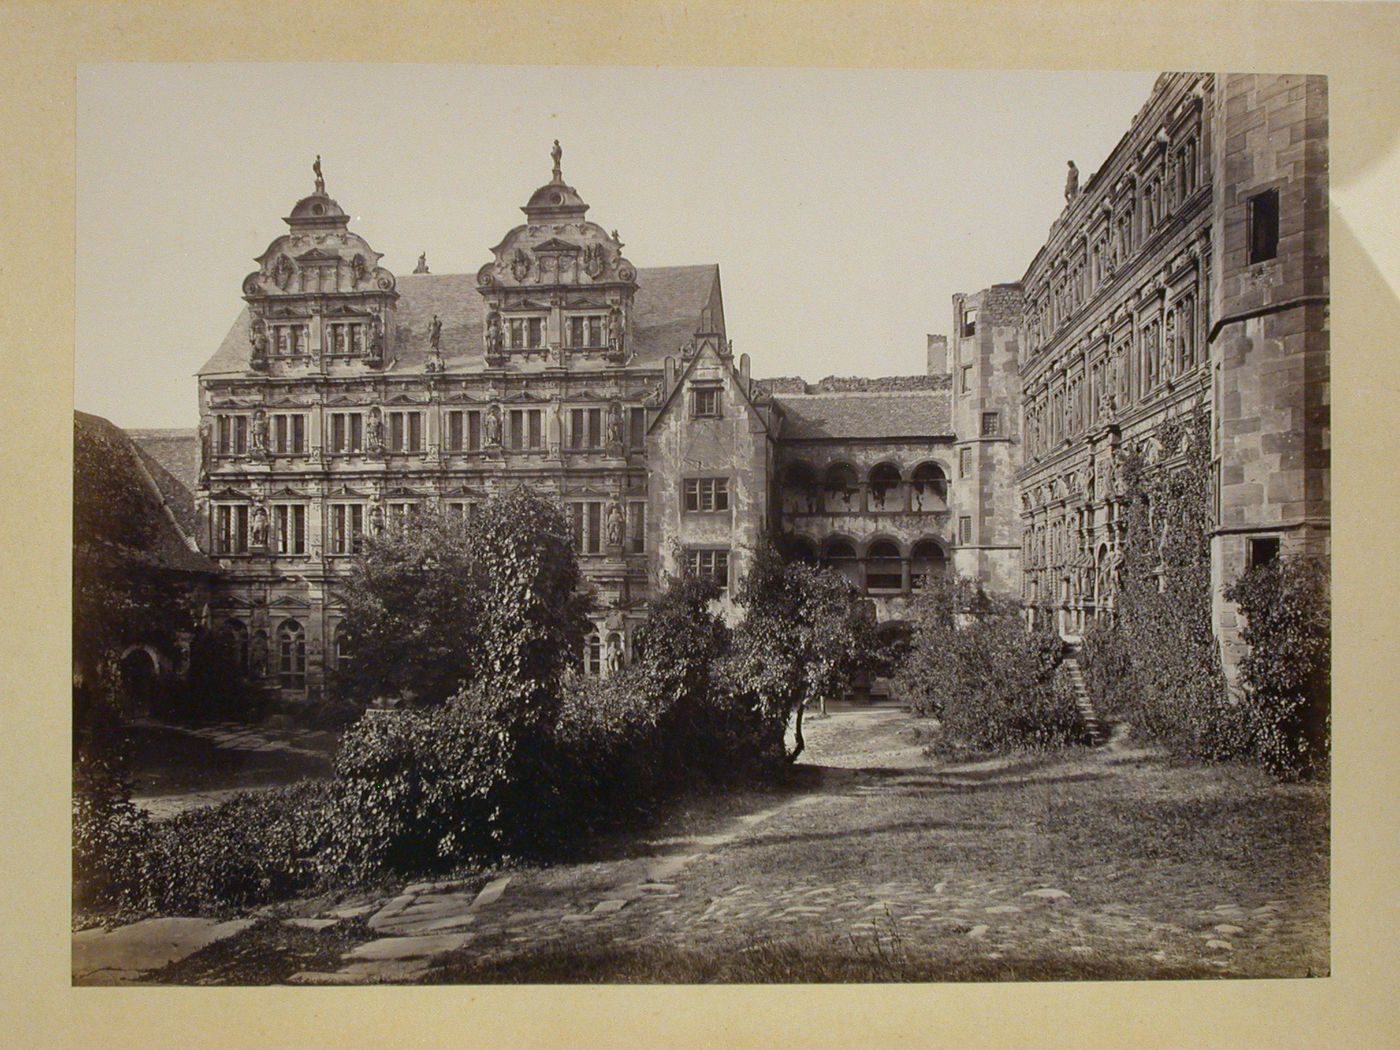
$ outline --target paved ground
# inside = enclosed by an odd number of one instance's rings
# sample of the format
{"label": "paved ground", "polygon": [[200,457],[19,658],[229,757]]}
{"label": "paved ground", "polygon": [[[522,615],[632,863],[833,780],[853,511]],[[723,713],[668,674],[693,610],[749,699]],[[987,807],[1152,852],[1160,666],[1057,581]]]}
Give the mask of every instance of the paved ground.
{"label": "paved ground", "polygon": [[[1249,954],[1296,950],[1300,958],[1326,952],[1326,904],[1262,887],[1248,899],[1188,888],[1164,910],[1158,893],[1116,882],[1113,870],[1048,872],[967,862],[968,834],[987,839],[987,829],[927,824],[939,797],[1045,788],[1073,793],[1078,783],[1126,776],[1147,755],[1116,740],[1104,748],[1046,760],[1020,757],[954,765],[932,763],[909,733],[909,717],[891,707],[840,711],[808,724],[808,763],[819,767],[808,792],[760,799],[752,809],[671,837],[635,840],[613,859],[522,871],[490,881],[410,885],[392,898],[349,901],[332,910],[283,920],[314,928],[351,920],[367,923],[367,938],[341,954],[338,965],[291,975],[297,984],[349,984],[432,980],[441,967],[508,965],[544,953],[586,945],[621,951],[689,949],[731,951],[789,936],[840,938],[923,957],[1035,958],[1051,954],[1178,965],[1189,973],[1250,973]],[[851,866],[849,849],[868,833],[888,834],[892,799],[908,809],[911,800],[925,821],[909,832],[928,851],[947,855],[946,876],[912,878],[879,862]],[[103,936],[107,973],[127,980],[181,956],[170,946],[132,935],[139,951],[123,960],[116,946],[124,931]],[[754,867],[751,858],[788,849],[814,861],[805,871]],[[836,835],[846,844],[841,867],[828,871],[810,844]],[[1034,826],[991,829],[1008,841],[1037,834]],[[212,938],[231,927],[210,925],[202,934]],[[75,937],[75,979],[88,983],[79,973]]]}

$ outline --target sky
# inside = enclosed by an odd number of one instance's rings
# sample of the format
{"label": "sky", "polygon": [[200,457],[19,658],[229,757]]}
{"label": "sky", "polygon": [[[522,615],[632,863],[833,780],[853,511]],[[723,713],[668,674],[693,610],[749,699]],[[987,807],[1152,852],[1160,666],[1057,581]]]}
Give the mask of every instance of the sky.
{"label": "sky", "polygon": [[626,256],[639,267],[719,263],[728,334],[758,376],[909,375],[925,371],[925,334],[951,330],[951,295],[1020,279],[1062,208],[1066,160],[1075,160],[1083,183],[1103,162],[1149,94],[1157,73],[1108,73],[360,65],[307,64],[85,65],[79,71],[75,406],[131,429],[197,425],[196,371],[213,353],[242,307],[241,282],[270,242],[287,229],[281,218],[313,188],[312,161],[319,152],[328,189],[391,272],[410,273],[422,251],[433,273],[475,273],[507,232],[525,219],[519,208],[550,175],[550,145],[561,140],[564,178],[591,206],[587,217],[624,238]]}

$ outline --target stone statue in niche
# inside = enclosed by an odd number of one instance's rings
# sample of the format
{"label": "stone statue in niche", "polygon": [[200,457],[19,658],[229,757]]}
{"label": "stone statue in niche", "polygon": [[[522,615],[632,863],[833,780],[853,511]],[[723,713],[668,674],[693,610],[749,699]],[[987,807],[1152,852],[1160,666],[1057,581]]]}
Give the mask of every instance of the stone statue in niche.
{"label": "stone statue in niche", "polygon": [[207,420],[202,422],[199,429],[200,449],[199,480],[201,484],[207,483],[212,457],[212,424]]}
{"label": "stone statue in niche", "polygon": [[1064,194],[1066,202],[1069,203],[1078,195],[1079,189],[1079,173],[1077,167],[1074,162],[1071,160],[1067,162],[1067,173]]}
{"label": "stone statue in niche", "polygon": [[366,261],[363,254],[358,253],[351,259],[351,269],[354,282],[357,286],[364,279],[367,274],[367,270]]}
{"label": "stone statue in niche", "polygon": [[381,535],[384,530],[385,522],[384,511],[377,494],[373,499],[369,514],[369,530],[372,535]]}
{"label": "stone statue in niche", "polygon": [[500,312],[494,309],[488,314],[485,331],[485,347],[487,358],[498,358],[504,353],[504,334]]}
{"label": "stone statue in niche", "polygon": [[492,404],[487,412],[484,423],[485,435],[485,446],[490,447],[499,447],[501,443],[501,433],[502,425],[501,410],[498,404]]}
{"label": "stone statue in niche", "polygon": [[367,356],[367,362],[374,367],[383,363],[384,343],[384,331],[382,318],[376,315],[373,319],[371,327]]}
{"label": "stone statue in niche", "polygon": [[294,265],[286,255],[279,255],[273,271],[274,281],[281,290],[287,290],[295,271]]}
{"label": "stone statue in niche", "polygon": [[254,456],[261,457],[267,454],[268,425],[265,411],[260,408],[255,413],[252,421],[250,439],[251,450]]}
{"label": "stone statue in niche", "polygon": [[613,402],[609,405],[607,423],[607,440],[610,448],[620,450],[624,444],[623,415],[619,402]]}
{"label": "stone statue in niche", "polygon": [[622,354],[624,349],[624,319],[622,311],[618,306],[614,305],[609,312],[607,320],[607,346],[611,354],[618,355]]}
{"label": "stone statue in niche", "polygon": [[620,635],[614,634],[609,637],[606,656],[606,670],[608,675],[613,675],[621,672],[623,661],[623,645]]}
{"label": "stone statue in niche", "polygon": [[318,194],[325,194],[325,183],[322,172],[320,155],[318,153],[313,164],[313,170],[315,181],[315,192]]}
{"label": "stone statue in niche", "polygon": [[609,505],[606,520],[606,542],[609,547],[622,547],[624,540],[625,528],[623,511],[621,501],[614,499]]}
{"label": "stone statue in niche", "polygon": [[265,324],[260,320],[255,320],[249,332],[249,339],[251,346],[250,365],[256,369],[265,368],[267,364],[268,340]]}
{"label": "stone statue in niche", "polygon": [[382,414],[380,409],[376,407],[371,410],[365,427],[365,449],[367,453],[376,454],[382,452],[384,447]]}
{"label": "stone statue in niche", "polygon": [[442,328],[442,323],[437,314],[434,314],[428,328],[430,346],[435,351],[439,349],[440,340]]}
{"label": "stone statue in niche", "polygon": [[254,548],[265,548],[268,543],[269,519],[265,505],[260,502],[254,506],[250,526],[250,546]]}
{"label": "stone statue in niche", "polygon": [[531,258],[523,249],[518,247],[513,253],[510,264],[511,272],[517,281],[524,281],[530,274],[532,266]]}

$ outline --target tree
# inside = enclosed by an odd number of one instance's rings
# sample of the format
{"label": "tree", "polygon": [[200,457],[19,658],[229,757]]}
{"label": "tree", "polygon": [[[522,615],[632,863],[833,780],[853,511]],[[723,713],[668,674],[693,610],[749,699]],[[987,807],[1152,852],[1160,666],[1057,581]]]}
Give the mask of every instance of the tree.
{"label": "tree", "polygon": [[859,591],[841,574],[797,561],[785,561],[773,542],[764,539],[755,552],[750,571],[738,590],[737,601],[745,610],[745,619],[736,629],[723,673],[731,688],[751,696],[781,740],[789,721],[794,725],[795,745],[782,756],[791,763],[805,750],[802,725],[805,706],[843,693],[879,647],[874,618]]}
{"label": "tree", "polygon": [[383,695],[404,696],[425,704],[439,703],[452,695],[478,672],[481,612],[485,596],[480,564],[473,551],[473,537],[465,522],[426,512],[376,536],[367,536],[346,580],[337,590],[345,614],[340,626],[340,645],[354,654],[348,668],[336,669],[331,685],[346,698],[365,703]]}

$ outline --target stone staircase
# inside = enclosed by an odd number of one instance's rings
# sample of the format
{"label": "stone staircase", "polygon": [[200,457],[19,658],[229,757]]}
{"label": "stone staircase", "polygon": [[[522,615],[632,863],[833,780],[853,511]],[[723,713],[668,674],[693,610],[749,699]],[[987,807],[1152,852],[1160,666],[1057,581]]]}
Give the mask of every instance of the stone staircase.
{"label": "stone staircase", "polygon": [[1079,645],[1066,641],[1062,663],[1067,673],[1075,694],[1076,704],[1091,744],[1098,747],[1107,741],[1109,735],[1099,718],[1088,691],[1078,657],[1080,650]]}

